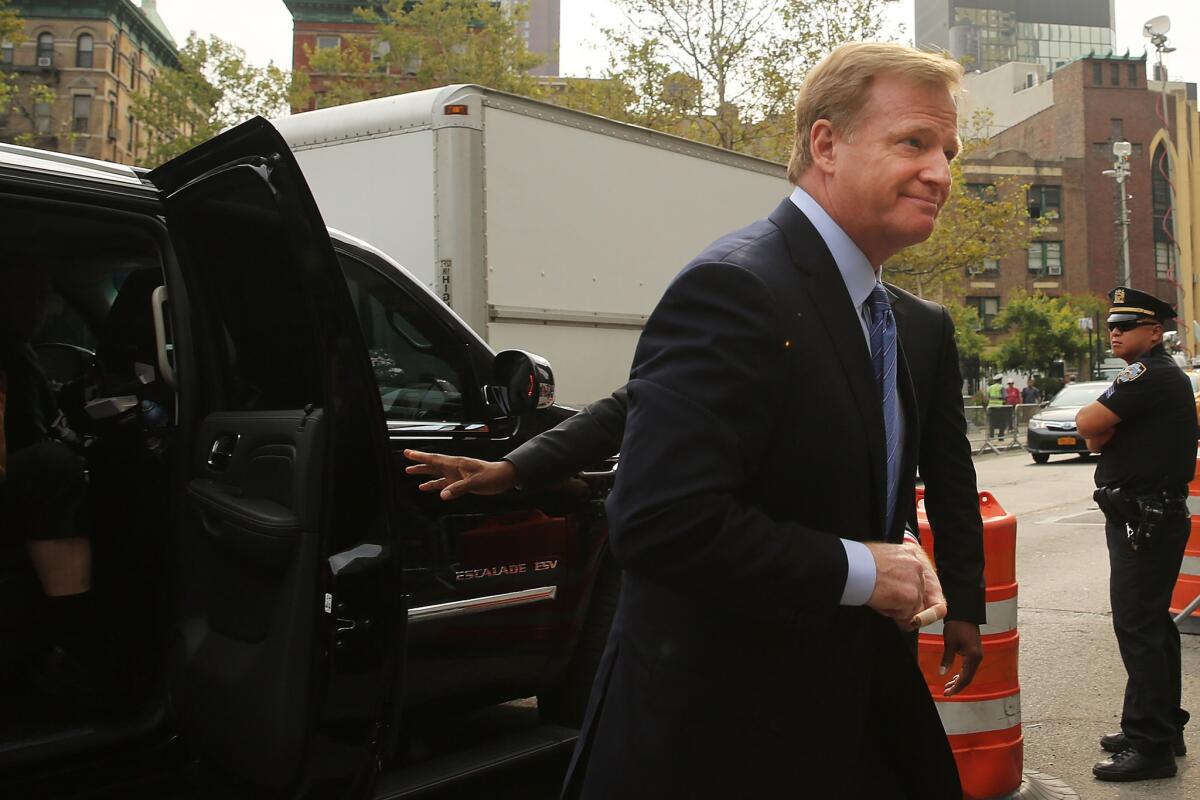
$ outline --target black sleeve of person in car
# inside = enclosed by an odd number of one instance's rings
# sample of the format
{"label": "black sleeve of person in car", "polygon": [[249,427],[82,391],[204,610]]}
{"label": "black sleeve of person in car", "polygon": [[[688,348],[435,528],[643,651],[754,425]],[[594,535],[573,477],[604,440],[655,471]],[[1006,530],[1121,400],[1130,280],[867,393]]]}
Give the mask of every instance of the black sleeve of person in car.
{"label": "black sleeve of person in car", "polygon": [[621,387],[609,397],[596,401],[555,427],[528,441],[505,457],[516,468],[523,489],[536,489],[561,481],[617,453],[624,433],[628,402],[626,387]]}
{"label": "black sleeve of person in car", "polygon": [[58,412],[49,383],[31,346],[23,341],[0,348],[0,369],[7,374],[7,401],[4,419],[7,450],[11,452],[40,442],[50,437],[50,427],[58,416]]}

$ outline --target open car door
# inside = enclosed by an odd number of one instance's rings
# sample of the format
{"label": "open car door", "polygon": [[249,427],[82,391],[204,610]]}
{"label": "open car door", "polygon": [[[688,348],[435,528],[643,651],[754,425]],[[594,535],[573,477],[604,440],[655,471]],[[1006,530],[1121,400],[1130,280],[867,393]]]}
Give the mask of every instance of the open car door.
{"label": "open car door", "polygon": [[373,783],[381,738],[397,696],[406,618],[399,549],[395,545],[386,428],[371,368],[350,297],[315,202],[288,147],[266,120],[254,119],[155,169],[148,177],[160,190],[178,265],[168,265],[168,287],[180,408],[176,496],[176,604],[179,617],[168,672],[172,707],[181,731],[209,775],[247,790],[255,797],[358,798],[367,796]]}

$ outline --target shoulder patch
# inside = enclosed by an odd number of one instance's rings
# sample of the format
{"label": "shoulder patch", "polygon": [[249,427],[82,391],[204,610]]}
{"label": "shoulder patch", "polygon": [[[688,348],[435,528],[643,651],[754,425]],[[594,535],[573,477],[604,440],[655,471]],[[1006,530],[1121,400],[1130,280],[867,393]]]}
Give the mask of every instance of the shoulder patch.
{"label": "shoulder patch", "polygon": [[1120,372],[1116,379],[1116,383],[1127,383],[1136,380],[1148,372],[1147,366],[1140,361],[1131,363]]}

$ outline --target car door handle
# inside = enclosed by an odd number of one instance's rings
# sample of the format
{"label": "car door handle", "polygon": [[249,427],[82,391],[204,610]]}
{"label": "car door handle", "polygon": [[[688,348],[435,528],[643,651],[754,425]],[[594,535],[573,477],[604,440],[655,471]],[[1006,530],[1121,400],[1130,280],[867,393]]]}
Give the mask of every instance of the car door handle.
{"label": "car door handle", "polygon": [[240,434],[232,433],[218,435],[212,443],[207,461],[208,466],[215,471],[224,471],[228,467],[240,438]]}
{"label": "car door handle", "polygon": [[609,459],[606,463],[607,468],[600,470],[588,470],[579,472],[579,476],[583,478],[606,478],[615,475],[619,466],[619,462],[616,456]]}

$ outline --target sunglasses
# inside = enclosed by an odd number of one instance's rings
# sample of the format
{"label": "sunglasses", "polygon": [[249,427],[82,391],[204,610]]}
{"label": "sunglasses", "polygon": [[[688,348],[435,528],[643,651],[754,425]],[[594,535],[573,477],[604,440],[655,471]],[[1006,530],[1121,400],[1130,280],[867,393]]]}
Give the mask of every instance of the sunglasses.
{"label": "sunglasses", "polygon": [[1126,320],[1128,321],[1109,322],[1107,325],[1109,331],[1118,330],[1122,332],[1128,332],[1138,327],[1154,325],[1159,324],[1153,321],[1137,320]]}

